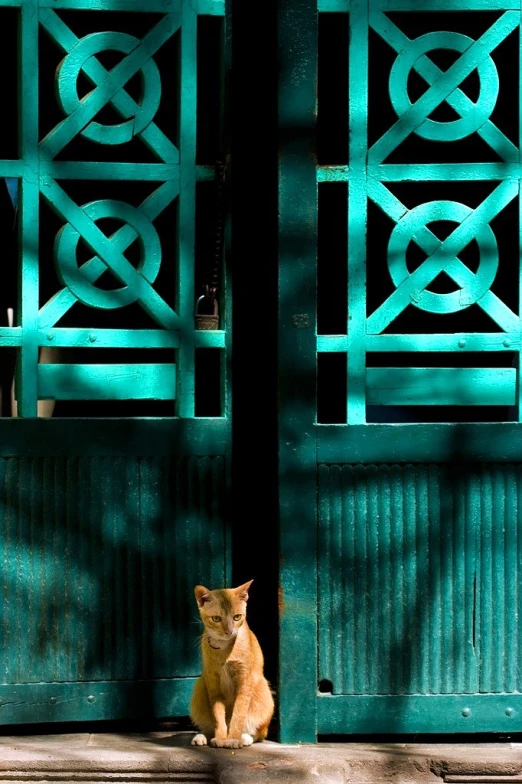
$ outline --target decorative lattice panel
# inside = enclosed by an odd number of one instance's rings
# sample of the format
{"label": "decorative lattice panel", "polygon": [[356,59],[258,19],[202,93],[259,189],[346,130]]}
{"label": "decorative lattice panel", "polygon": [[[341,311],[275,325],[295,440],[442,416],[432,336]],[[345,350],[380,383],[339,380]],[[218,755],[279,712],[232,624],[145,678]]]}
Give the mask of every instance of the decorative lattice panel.
{"label": "decorative lattice panel", "polygon": [[319,165],[317,175],[320,190],[334,183],[347,183],[347,298],[344,316],[346,334],[318,334],[318,352],[344,354],[347,362],[346,423],[363,425],[367,420],[368,406],[444,406],[505,407],[498,419],[518,419],[517,369],[520,346],[519,289],[520,271],[519,250],[520,131],[518,119],[520,3],[495,0],[425,0],[320,0],[319,11],[337,14],[349,31],[348,62],[348,157],[346,165]]}
{"label": "decorative lattice panel", "polygon": [[[1,7],[17,8],[20,17],[19,134],[19,160],[0,160],[0,176],[20,181],[19,229],[20,233],[19,309],[13,326],[0,328],[0,346],[17,348],[17,397],[21,416],[36,416],[38,399],[94,400],[107,399],[175,400],[178,417],[195,416],[195,357],[197,348],[225,349],[224,315],[219,330],[199,332],[194,329],[196,218],[196,183],[214,178],[213,167],[196,165],[198,89],[198,19],[225,15],[221,0],[202,0],[198,3],[181,0],[22,0],[1,2]],[[42,40],[59,52],[52,102]],[[58,228],[51,251],[43,252],[41,233],[58,218]],[[87,362],[65,361],[72,349],[90,349]],[[43,279],[52,265],[58,284],[47,296]],[[45,347],[55,350],[59,360],[40,361]],[[111,314],[112,320],[101,325],[95,314]],[[175,117],[170,128],[161,127],[164,116]],[[129,350],[142,350],[137,360],[128,360]],[[99,152],[82,156],[87,144]],[[129,19],[133,32],[118,24]],[[72,318],[81,305],[82,319]],[[109,361],[106,354],[96,349],[113,350]],[[163,235],[156,226],[163,220]]]}

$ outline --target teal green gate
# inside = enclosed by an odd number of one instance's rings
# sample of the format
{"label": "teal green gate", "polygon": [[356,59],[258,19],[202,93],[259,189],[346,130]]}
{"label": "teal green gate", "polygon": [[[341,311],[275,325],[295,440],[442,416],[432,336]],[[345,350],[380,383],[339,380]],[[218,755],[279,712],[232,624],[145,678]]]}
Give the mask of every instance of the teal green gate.
{"label": "teal green gate", "polygon": [[[520,422],[520,192],[519,49],[520,3],[515,0],[324,0],[280,0],[280,351],[281,588],[280,703],[283,741],[313,741],[318,734],[508,732],[522,730],[521,570],[522,566],[522,448]],[[316,160],[315,125],[326,115],[321,99],[330,90],[329,117],[341,116],[348,152],[345,161]],[[326,281],[328,294],[343,310],[336,327],[320,328],[321,287]],[[336,419],[318,417],[318,396],[339,402]],[[503,129],[497,109],[508,91],[513,122],[510,132]],[[330,63],[343,39],[346,58]],[[380,94],[376,86],[383,73],[386,87]],[[330,61],[325,77],[320,57]]]}
{"label": "teal green gate", "polygon": [[[227,352],[229,345],[228,295],[221,294],[220,330],[195,330],[197,201],[204,187],[213,187],[213,162],[197,159],[197,118],[199,114],[198,42],[202,20],[214,19],[219,59],[223,65],[224,5],[220,0],[2,0],[0,10],[7,47],[9,19],[19,25],[19,157],[1,155],[0,176],[20,181],[19,259],[2,254],[3,275],[19,266],[18,312],[13,323],[0,327],[0,356],[4,367],[9,349],[16,352],[18,418],[0,418],[0,623],[3,653],[0,680],[0,723],[12,723],[187,715],[192,686],[200,668],[192,590],[195,583],[225,584],[229,577],[229,532],[227,506],[230,446]],[[216,357],[218,409],[210,416],[197,409],[198,366],[210,354]],[[57,401],[53,418],[36,418],[39,400]],[[57,103],[49,98],[51,83],[54,56]],[[117,401],[130,416],[119,419],[109,401]],[[16,57],[6,80],[16,79]]]}

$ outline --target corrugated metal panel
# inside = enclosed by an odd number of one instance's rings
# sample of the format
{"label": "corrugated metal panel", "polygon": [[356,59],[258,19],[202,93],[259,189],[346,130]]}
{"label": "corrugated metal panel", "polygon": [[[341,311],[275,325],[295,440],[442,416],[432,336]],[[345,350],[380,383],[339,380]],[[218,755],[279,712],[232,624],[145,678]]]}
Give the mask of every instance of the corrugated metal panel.
{"label": "corrugated metal panel", "polygon": [[124,679],[193,675],[198,673],[197,614],[192,592],[195,583],[223,584],[225,559],[224,514],[225,460],[220,457],[156,458],[0,458],[0,626],[2,638],[1,684],[17,683]]}
{"label": "corrugated metal panel", "polygon": [[494,693],[522,691],[522,659],[519,641],[520,583],[522,572],[522,552],[519,532],[522,525],[522,466],[502,465],[445,466],[433,465],[319,465],[319,679],[331,680],[335,694],[425,694]]}

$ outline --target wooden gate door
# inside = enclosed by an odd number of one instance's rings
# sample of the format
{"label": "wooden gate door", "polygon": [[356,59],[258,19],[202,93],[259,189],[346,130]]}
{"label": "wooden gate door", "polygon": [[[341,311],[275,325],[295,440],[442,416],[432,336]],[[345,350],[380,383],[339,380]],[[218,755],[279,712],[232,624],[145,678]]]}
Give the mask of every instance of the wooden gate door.
{"label": "wooden gate door", "polygon": [[280,699],[282,738],[287,741],[310,741],[330,733],[416,733],[509,732],[522,730],[521,570],[522,566],[522,453],[519,363],[520,343],[520,3],[515,0],[318,0],[280,0],[280,348],[281,594]]}
{"label": "wooden gate door", "polygon": [[[3,650],[0,678],[0,723],[186,716],[192,687],[199,670],[193,584],[221,585],[229,580],[227,505],[230,444],[227,370],[228,314],[221,280],[220,330],[195,331],[194,314],[200,259],[209,249],[195,237],[214,237],[214,175],[212,145],[198,133],[197,116],[209,128],[220,112],[200,95],[201,79],[207,83],[223,64],[224,8],[220,0],[6,0],[0,3],[4,41],[2,65],[8,99],[19,103],[18,154],[5,133],[0,175],[19,182],[18,258],[3,224],[2,277],[18,269],[19,285],[4,303],[16,309],[12,323],[1,313],[0,358],[5,383],[0,431],[0,624]],[[18,418],[9,417],[9,382],[16,362]],[[36,418],[37,410],[53,405],[53,418]],[[16,135],[16,111],[3,107]],[[197,396],[200,384],[214,388],[213,395]],[[215,62],[201,56],[197,45],[217,56]]]}

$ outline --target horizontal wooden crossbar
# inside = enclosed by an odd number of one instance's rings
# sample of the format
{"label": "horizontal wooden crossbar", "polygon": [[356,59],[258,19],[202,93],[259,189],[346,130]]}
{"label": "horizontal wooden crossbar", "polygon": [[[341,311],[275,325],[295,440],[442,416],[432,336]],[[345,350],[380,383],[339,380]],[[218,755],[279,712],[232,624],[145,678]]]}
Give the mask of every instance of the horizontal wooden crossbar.
{"label": "horizontal wooden crossbar", "polygon": [[153,705],[160,715],[185,715],[189,709],[190,699],[196,680],[195,676],[149,680],[135,680],[19,684],[0,686],[0,697],[5,722],[18,723],[66,722],[77,719],[80,708],[85,719],[91,721],[134,717],[141,718]]}
{"label": "horizontal wooden crossbar", "polygon": [[368,424],[354,425],[338,424],[332,425],[320,424],[315,427],[317,442],[317,459],[319,463],[406,463],[483,462],[522,463],[522,446],[518,423],[416,423],[412,424]]}
{"label": "horizontal wooden crossbar", "polygon": [[[42,8],[47,7],[56,10],[67,10],[125,11],[136,12],[165,13],[181,12],[182,0],[149,0],[145,3],[134,0],[40,0],[39,4]],[[225,16],[225,5],[224,0],[198,0],[196,4],[198,14],[204,15]],[[22,6],[22,0],[0,0],[0,7],[18,7]]]}
{"label": "horizontal wooden crossbar", "polygon": [[79,348],[113,348],[174,349],[180,346],[180,333],[176,331],[148,329],[98,329],[76,328],[54,328],[39,331],[39,345],[43,346]]}
{"label": "horizontal wooden crossbar", "polygon": [[0,417],[0,457],[99,457],[138,456],[165,457],[177,455],[211,456],[228,454],[230,450],[231,421],[225,417],[184,419],[172,417],[122,418],[22,418]]}
{"label": "horizontal wooden crossbar", "polygon": [[[180,164],[150,163],[103,162],[62,161],[48,161],[40,165],[40,174],[42,181],[47,178],[62,179],[127,180],[158,181],[179,180]],[[23,160],[0,160],[0,177],[23,178]],[[197,165],[196,170],[196,178],[197,182],[212,181],[215,177],[215,167],[210,165]]]}
{"label": "horizontal wooden crossbar", "polygon": [[[317,697],[317,725],[319,734],[379,732],[383,733],[478,732],[508,731],[515,732],[522,730],[521,708],[522,696],[518,694],[475,694],[471,695],[397,695],[369,696],[321,695]],[[515,708],[514,714],[505,713],[508,708]]]}
{"label": "horizontal wooden crossbar", "polygon": [[370,352],[406,352],[410,351],[433,352],[487,352],[512,351],[519,350],[521,343],[519,333],[500,333],[471,333],[437,334],[396,335],[392,334],[376,335],[368,335],[366,341],[366,349]]}
{"label": "horizontal wooden crossbar", "polygon": [[[173,330],[121,329],[53,328],[46,330],[39,330],[37,334],[37,341],[39,346],[47,346],[67,348],[118,348],[175,349],[180,347],[181,340],[179,331]],[[225,349],[225,330],[194,330],[194,342],[196,348],[202,348]],[[20,347],[24,342],[24,330],[20,327],[0,327],[0,348],[11,347]]]}
{"label": "horizontal wooden crossbar", "polygon": [[374,405],[437,405],[444,406],[475,405],[514,405],[516,389],[516,370],[511,368],[367,368],[366,374],[367,384],[367,403]]}
{"label": "horizontal wooden crossbar", "polygon": [[318,12],[343,13],[349,12],[350,0],[319,0],[318,5]]}
{"label": "horizontal wooden crossbar", "polygon": [[[519,163],[505,162],[496,163],[448,164],[374,164],[368,166],[368,173],[373,179],[383,182],[418,181],[452,181],[456,180],[491,181],[499,181],[509,179],[519,179],[522,175],[522,167]],[[317,183],[348,182],[354,173],[349,166],[341,165],[317,166]]]}
{"label": "horizontal wooden crossbar", "polygon": [[422,0],[422,4],[419,6],[419,0],[372,0],[372,9],[384,11],[442,11],[448,12],[461,11],[485,11],[508,10],[520,10],[520,4],[519,0],[461,0],[457,3],[453,0]]}
{"label": "horizontal wooden crossbar", "polygon": [[[481,11],[514,10],[520,10],[520,3],[516,0],[461,0],[458,4],[453,0],[414,0],[372,0],[372,9],[384,11]],[[350,10],[351,0],[318,0],[318,11],[328,13],[348,13]]]}
{"label": "horizontal wooden crossbar", "polygon": [[[40,0],[40,6],[57,9],[135,11],[147,11],[161,13],[175,12],[180,10],[182,0],[149,0],[147,6],[132,0],[76,0]],[[464,3],[460,2],[457,8],[454,0],[422,0],[422,11],[453,11],[458,10],[481,11],[520,10],[520,3],[516,0],[468,0]],[[385,11],[419,11],[419,0],[381,0],[379,3],[373,0],[373,9]],[[350,0],[318,0],[318,11],[329,13],[348,13],[350,9]],[[198,0],[197,7],[197,13],[203,15],[224,15],[224,0]],[[21,0],[0,0],[0,7],[17,7],[21,6]]]}
{"label": "horizontal wooden crossbar", "polygon": [[176,382],[176,366],[172,364],[43,364],[38,366],[38,399],[73,400],[135,400],[139,399],[158,400],[171,400],[175,398]]}
{"label": "horizontal wooden crossbar", "polygon": [[[510,333],[499,332],[495,333],[461,333],[439,334],[394,334],[366,335],[365,346],[367,352],[456,352],[515,351],[520,349],[521,342],[519,333]],[[317,340],[317,351],[322,352],[346,352],[348,348],[348,337],[344,335],[318,335]]]}
{"label": "horizontal wooden crossbar", "polygon": [[156,181],[179,180],[179,164],[151,163],[89,162],[63,161],[51,161],[40,166],[41,179],[46,176],[53,179],[116,180]]}

